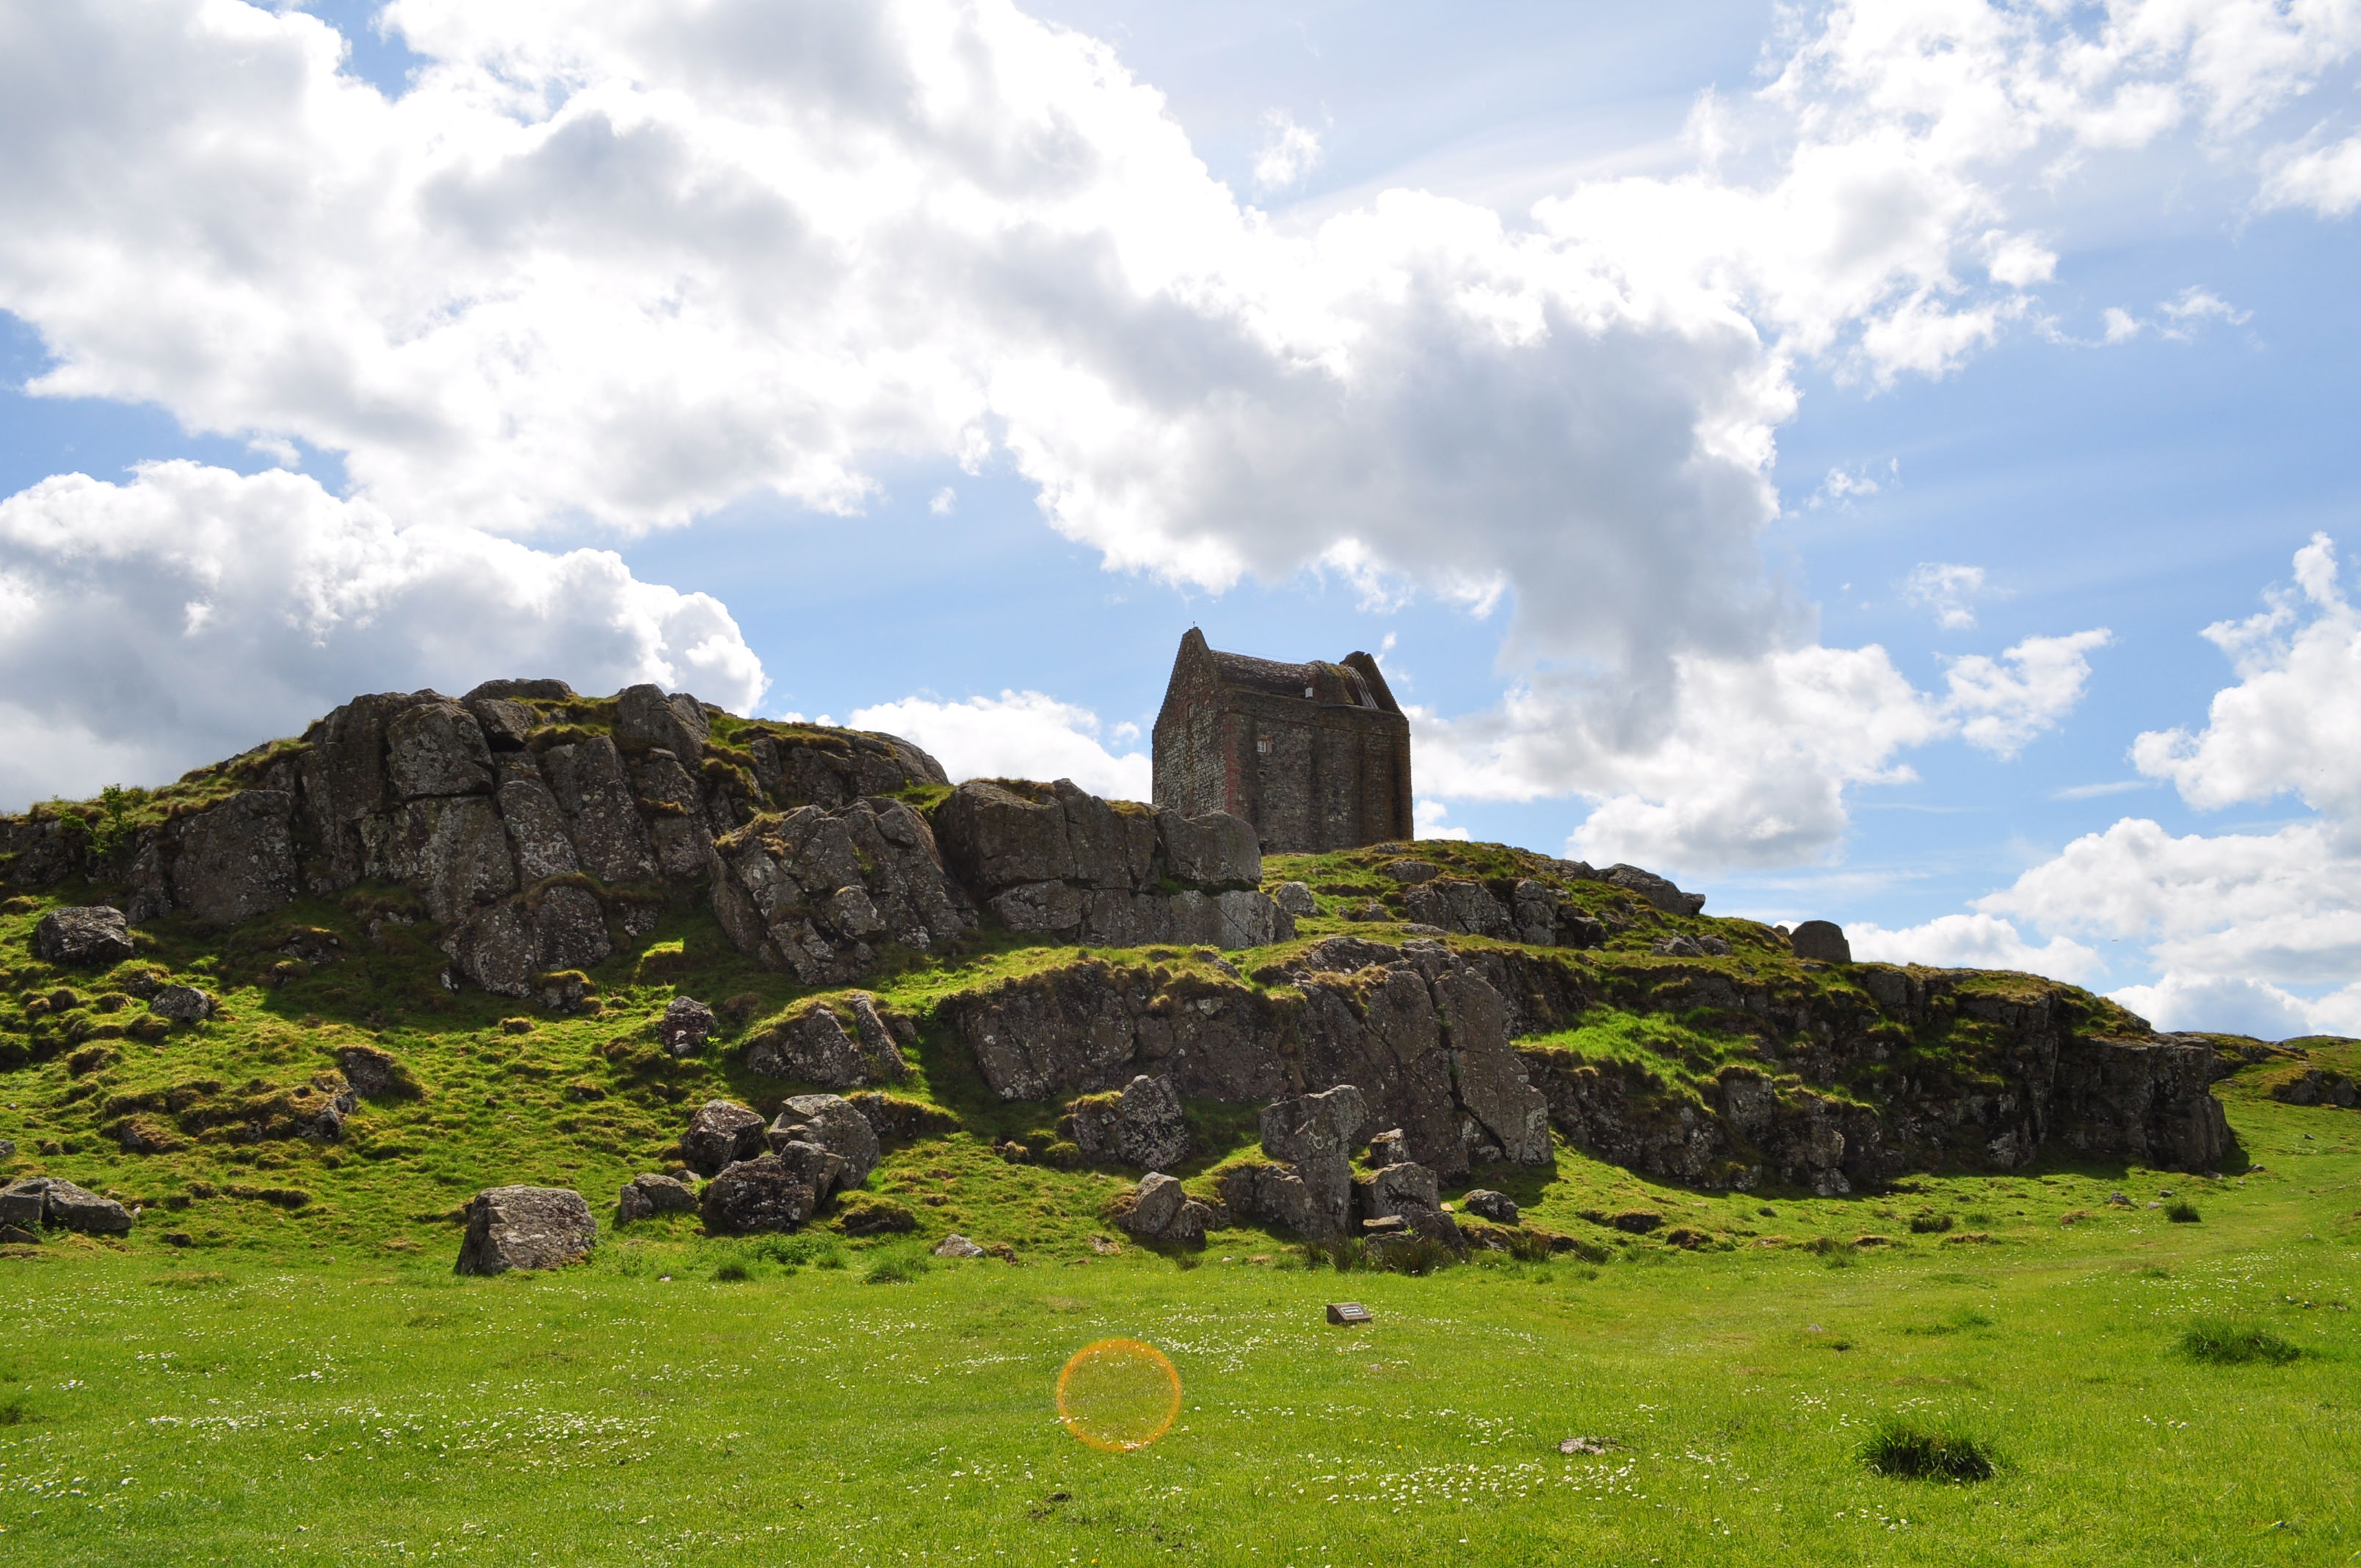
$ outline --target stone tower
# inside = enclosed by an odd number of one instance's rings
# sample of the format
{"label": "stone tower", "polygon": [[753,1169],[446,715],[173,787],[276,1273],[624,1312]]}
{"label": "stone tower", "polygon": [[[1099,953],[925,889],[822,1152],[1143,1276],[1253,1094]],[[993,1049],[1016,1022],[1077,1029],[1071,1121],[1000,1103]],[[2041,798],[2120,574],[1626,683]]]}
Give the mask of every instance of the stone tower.
{"label": "stone tower", "polygon": [[1357,651],[1340,663],[1282,663],[1210,649],[1199,630],[1183,636],[1153,738],[1154,804],[1190,815],[1224,810],[1254,825],[1265,853],[1323,851],[1413,837],[1409,726],[1373,658]]}

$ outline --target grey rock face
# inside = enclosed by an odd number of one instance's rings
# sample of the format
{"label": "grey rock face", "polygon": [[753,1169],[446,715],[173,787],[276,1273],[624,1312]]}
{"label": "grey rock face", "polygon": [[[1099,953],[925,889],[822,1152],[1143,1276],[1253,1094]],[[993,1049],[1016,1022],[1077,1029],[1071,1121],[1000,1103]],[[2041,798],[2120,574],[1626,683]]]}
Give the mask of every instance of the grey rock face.
{"label": "grey rock face", "polygon": [[489,749],[480,727],[465,707],[446,699],[432,698],[406,707],[390,718],[385,727],[385,772],[396,799],[406,801],[425,797],[489,793],[492,785]]}
{"label": "grey rock face", "polygon": [[667,1006],[655,1026],[658,1042],[675,1057],[688,1057],[700,1050],[716,1027],[717,1021],[710,1008],[701,1002],[686,996],[676,996]]}
{"label": "grey rock face", "polygon": [[869,1054],[828,1005],[817,1003],[769,1026],[748,1040],[741,1058],[746,1069],[766,1077],[807,1081],[834,1091],[898,1079],[903,1063],[897,1048],[889,1057]]}
{"label": "grey rock face", "polygon": [[297,893],[297,868],[291,835],[293,796],[276,790],[248,790],[238,794],[201,813],[175,821],[167,831],[172,904],[208,922],[229,925],[274,910],[291,901]]}
{"label": "grey rock face", "polygon": [[527,748],[531,732],[539,723],[534,711],[523,702],[505,697],[484,696],[473,694],[462,700],[468,713],[477,720],[491,753],[520,753]]}
{"label": "grey rock face", "polygon": [[693,1115],[689,1127],[680,1140],[683,1163],[701,1176],[715,1177],[732,1162],[750,1158],[763,1152],[764,1122],[757,1113],[735,1102],[717,1100],[708,1102]]}
{"label": "grey rock face", "polygon": [[34,944],[37,954],[46,961],[61,964],[88,965],[111,964],[133,958],[136,953],[124,913],[108,905],[55,908],[44,914],[35,927]]}
{"label": "grey rock face", "polygon": [[596,1221],[579,1191],[519,1185],[481,1190],[467,1206],[465,1235],[455,1272],[465,1275],[497,1275],[513,1270],[555,1268],[577,1261],[592,1251],[597,1240]]}
{"label": "grey rock face", "polygon": [[1299,881],[1291,881],[1281,884],[1272,892],[1272,898],[1280,910],[1291,917],[1299,919],[1316,916],[1319,911],[1315,895],[1307,884]]}
{"label": "grey rock face", "polygon": [[1357,1205],[1364,1218],[1402,1217],[1417,1210],[1440,1211],[1439,1187],[1434,1171],[1411,1161],[1389,1165],[1356,1180]]}
{"label": "grey rock face", "polygon": [[862,801],[833,810],[807,806],[779,816],[763,816],[716,842],[721,872],[712,886],[715,914],[740,950],[808,984],[846,983],[866,973],[875,962],[874,943],[888,939],[917,951],[930,951],[976,927],[974,907],[949,877],[926,819],[900,801]]}
{"label": "grey rock face", "polygon": [[618,695],[614,738],[627,751],[662,750],[691,766],[701,757],[710,731],[710,722],[697,700],[685,693],[669,696],[652,684],[629,687]]}
{"label": "grey rock face", "polygon": [[655,854],[619,751],[611,738],[601,736],[569,746],[553,747],[540,755],[541,770],[566,818],[567,833],[582,869],[605,883],[620,883],[648,880],[656,874]]}
{"label": "grey rock face", "polygon": [[1790,934],[1790,942],[1797,958],[1837,963],[1852,962],[1849,943],[1840,926],[1823,920],[1811,920],[1800,923]]}
{"label": "grey rock face", "polygon": [[446,935],[441,945],[458,970],[490,993],[523,998],[533,994],[533,977],[548,971],[588,968],[608,958],[612,947],[597,897],[581,886],[559,883],[472,911]]}
{"label": "grey rock face", "polygon": [[500,678],[483,682],[467,693],[463,700],[472,703],[479,699],[493,698],[527,698],[550,701],[563,701],[574,698],[577,694],[566,681],[553,678]]}
{"label": "grey rock face", "polygon": [[695,1212],[697,1206],[696,1194],[687,1185],[672,1177],[658,1173],[642,1173],[621,1186],[615,1219],[618,1224],[631,1223],[664,1212]]}
{"label": "grey rock face", "polygon": [[2059,1064],[2059,1134],[2066,1144],[2084,1157],[2129,1160],[2174,1169],[2201,1170],[2216,1168],[2230,1151],[2230,1135],[2223,1106],[2212,1096],[2213,1053],[2207,1045],[2096,1039],[2062,1053]]}
{"label": "grey rock face", "polygon": [[1148,1169],[1168,1169],[1186,1159],[1191,1143],[1185,1112],[1170,1078],[1137,1075],[1114,1100],[1080,1101],[1071,1109],[1074,1141],[1085,1153]]}
{"label": "grey rock face", "polygon": [[1522,1164],[1543,1164],[1550,1159],[1548,1102],[1530,1085],[1522,1063],[1510,1045],[1510,1022],[1506,1001],[1479,974],[1461,965],[1447,971],[1434,982],[1433,992],[1448,1025],[1453,1075],[1459,1102],[1481,1132],[1471,1153],[1496,1151],[1498,1157]]}
{"label": "grey rock face", "polygon": [[1137,1238],[1194,1245],[1202,1243],[1207,1231],[1224,1221],[1212,1206],[1189,1197],[1176,1178],[1152,1171],[1137,1184],[1131,1207],[1117,1220],[1120,1226]]}
{"label": "grey rock face", "polygon": [[148,1004],[150,1012],[176,1023],[197,1022],[209,1017],[213,1010],[213,1000],[207,993],[197,988],[175,983],[159,987],[149,998]]}
{"label": "grey rock face", "polygon": [[423,798],[411,801],[393,812],[363,817],[357,825],[368,874],[404,883],[418,892],[434,920],[454,922],[476,906],[516,891],[516,874],[508,839],[496,806],[487,795]]}
{"label": "grey rock face", "polygon": [[1260,884],[1261,859],[1258,840],[1250,823],[1224,812],[1186,817],[1174,811],[1159,811],[1156,825],[1169,874],[1184,884],[1206,891],[1252,890]]}
{"label": "grey rock face", "polygon": [[0,1189],[0,1223],[34,1230],[45,1223],[47,1209],[46,1195],[51,1179],[45,1177],[31,1177],[17,1179]]}
{"label": "grey rock face", "polygon": [[832,1152],[844,1162],[837,1185],[840,1190],[862,1186],[874,1168],[881,1153],[878,1137],[869,1119],[847,1101],[836,1095],[822,1093],[789,1097],[765,1135],[771,1149],[779,1150],[791,1142],[814,1145]]}
{"label": "grey rock face", "polygon": [[582,867],[567,835],[564,813],[536,769],[528,776],[520,763],[518,771],[504,779],[497,790],[496,804],[514,852],[518,880],[525,886],[578,872]]}
{"label": "grey rock face", "polygon": [[719,1234],[747,1234],[792,1231],[808,1219],[822,1198],[801,1163],[792,1167],[778,1154],[765,1154],[732,1164],[707,1183],[700,1197],[700,1209],[707,1231]]}
{"label": "grey rock face", "polygon": [[[866,1071],[881,1081],[897,1081],[906,1076],[908,1070],[894,1029],[869,993],[857,992],[847,994],[846,1002],[853,1015],[854,1032]],[[910,1038],[917,1039],[914,1027]]]}
{"label": "grey rock face", "polygon": [[1266,1154],[1285,1163],[1301,1193],[1289,1190],[1282,1181],[1258,1182],[1250,1196],[1259,1204],[1275,1202],[1283,1212],[1267,1215],[1311,1240],[1328,1240],[1348,1234],[1352,1219],[1351,1154],[1369,1130],[1366,1099],[1356,1086],[1342,1083],[1323,1091],[1275,1102],[1261,1113],[1261,1143]]}
{"label": "grey rock face", "polygon": [[1397,883],[1407,885],[1424,883],[1440,876],[1440,868],[1426,861],[1411,859],[1402,859],[1388,862],[1380,868],[1383,873]]}
{"label": "grey rock face", "polygon": [[1518,935],[1510,910],[1479,883],[1457,879],[1441,879],[1411,887],[1406,904],[1412,920],[1449,932],[1509,939]]}

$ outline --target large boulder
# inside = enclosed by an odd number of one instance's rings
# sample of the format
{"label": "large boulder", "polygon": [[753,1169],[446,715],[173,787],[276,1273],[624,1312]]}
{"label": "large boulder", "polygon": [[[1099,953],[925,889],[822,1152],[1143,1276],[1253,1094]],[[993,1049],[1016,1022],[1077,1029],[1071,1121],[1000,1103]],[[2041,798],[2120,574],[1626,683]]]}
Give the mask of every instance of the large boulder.
{"label": "large boulder", "polygon": [[680,1141],[683,1163],[701,1176],[716,1177],[732,1162],[757,1157],[764,1148],[764,1122],[759,1113],[738,1102],[723,1100],[708,1102],[693,1116]]}
{"label": "large boulder", "polygon": [[1801,922],[1790,934],[1790,943],[1797,959],[1848,964],[1852,961],[1849,942],[1841,927],[1835,923],[1817,919]]}
{"label": "large boulder", "polygon": [[[1281,1101],[1266,1108],[1260,1119],[1263,1152],[1284,1165],[1238,1168],[1253,1173],[1243,1187],[1244,1206],[1266,1221],[1290,1228],[1309,1240],[1330,1240],[1348,1234],[1352,1223],[1352,1152],[1367,1135],[1370,1126],[1367,1101],[1356,1085],[1341,1084],[1321,1092]],[[1238,1198],[1229,1199],[1233,1208],[1242,1207]]]}
{"label": "large boulder", "polygon": [[697,1196],[687,1184],[662,1173],[642,1173],[621,1186],[615,1218],[617,1224],[627,1223],[662,1212],[695,1211],[697,1206]]}
{"label": "large boulder", "polygon": [[675,996],[656,1023],[657,1042],[675,1057],[687,1057],[697,1053],[714,1031],[717,1022],[712,1010],[700,1001],[686,996]]}
{"label": "large boulder", "polygon": [[572,745],[552,747],[540,755],[541,771],[565,817],[566,831],[583,871],[610,885],[645,881],[657,873],[654,851],[620,751],[612,737],[599,736]]}
{"label": "large boulder", "polygon": [[845,1168],[837,1184],[840,1190],[861,1187],[874,1168],[880,1156],[880,1144],[870,1120],[848,1101],[835,1094],[820,1093],[789,1097],[766,1134],[766,1142],[775,1151],[795,1141],[818,1146],[841,1157]]}
{"label": "large boulder", "polygon": [[584,1197],[576,1190],[518,1185],[481,1190],[467,1205],[465,1234],[455,1272],[467,1275],[497,1275],[513,1270],[555,1268],[578,1261],[593,1250],[597,1237],[596,1222]]}
{"label": "large boulder", "polygon": [[63,1178],[34,1177],[16,1180],[0,1190],[0,1223],[15,1224],[27,1230],[44,1224],[91,1234],[123,1234],[132,1229],[134,1215],[119,1201],[90,1191]]}
{"label": "large boulder", "polygon": [[700,1209],[707,1230],[715,1234],[746,1234],[790,1231],[807,1221],[826,1194],[815,1182],[827,1175],[827,1152],[800,1143],[779,1152],[737,1161],[707,1183],[700,1197]]}
{"label": "large boulder", "polygon": [[1259,886],[1261,860],[1258,839],[1251,824],[1237,817],[1218,812],[1186,817],[1174,810],[1159,811],[1156,822],[1168,874],[1183,884],[1209,891],[1251,890]]}
{"label": "large boulder", "polygon": [[125,913],[109,905],[60,907],[45,913],[35,927],[34,946],[37,956],[50,963],[76,965],[110,965],[136,956]]}
{"label": "large boulder", "polygon": [[159,986],[148,1000],[150,1012],[171,1022],[189,1023],[203,1021],[210,1016],[214,1009],[214,999],[201,989],[184,984],[171,983]]}
{"label": "large boulder", "polygon": [[1189,1197],[1177,1179],[1159,1172],[1149,1172],[1137,1185],[1129,1206],[1117,1219],[1118,1225],[1138,1238],[1191,1245],[1202,1244],[1207,1230],[1217,1226],[1224,1219],[1213,1206]]}
{"label": "large boulder", "polygon": [[1168,1169],[1186,1159],[1191,1144],[1186,1114],[1170,1078],[1144,1075],[1136,1076],[1119,1094],[1097,1096],[1076,1102],[1071,1109],[1073,1139],[1085,1154],[1151,1170]]}
{"label": "large boulder", "polygon": [[1618,864],[1598,874],[1600,879],[1639,895],[1657,909],[1670,914],[1694,916],[1701,912],[1707,901],[1705,894],[1686,893],[1670,881],[1655,873],[1627,864]]}
{"label": "large boulder", "polygon": [[976,915],[966,894],[950,878],[926,819],[902,801],[862,800],[832,810],[812,806],[757,817],[715,841],[714,913],[737,948],[766,967],[787,970],[807,985],[851,982],[876,967],[878,945],[889,941],[918,952],[931,951],[977,926]]}

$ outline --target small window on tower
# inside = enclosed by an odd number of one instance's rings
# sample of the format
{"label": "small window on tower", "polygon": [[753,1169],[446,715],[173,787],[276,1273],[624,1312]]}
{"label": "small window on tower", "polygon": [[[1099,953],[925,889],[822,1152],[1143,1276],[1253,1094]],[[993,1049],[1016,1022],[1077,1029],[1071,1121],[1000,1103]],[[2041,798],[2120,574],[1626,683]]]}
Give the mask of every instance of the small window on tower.
{"label": "small window on tower", "polygon": [[1307,699],[1313,698],[1315,695],[1314,686],[1307,685],[1304,689],[1303,695]]}
{"label": "small window on tower", "polygon": [[1268,738],[1258,738],[1257,741],[1257,751],[1258,755],[1265,756],[1269,755],[1272,749],[1272,740]]}

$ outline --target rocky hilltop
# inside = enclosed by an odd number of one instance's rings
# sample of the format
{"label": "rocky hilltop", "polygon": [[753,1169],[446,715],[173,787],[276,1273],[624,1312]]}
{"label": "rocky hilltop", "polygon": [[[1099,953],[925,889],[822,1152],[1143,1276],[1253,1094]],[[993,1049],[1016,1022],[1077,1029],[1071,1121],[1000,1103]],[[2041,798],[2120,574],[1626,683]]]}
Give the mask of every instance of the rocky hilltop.
{"label": "rocky hilltop", "polygon": [[[1774,927],[1705,916],[1703,897],[1636,867],[1597,868],[1497,846],[1423,842],[1266,860],[1246,822],[1095,798],[1067,782],[951,781],[924,751],[895,737],[741,718],[650,685],[588,698],[554,681],[505,680],[452,698],[433,692],[356,697],[305,730],[167,785],[0,819],[0,867],[27,948],[0,1006],[0,1065],[54,1074],[52,1158],[93,1146],[159,1160],[337,1142],[435,1087],[439,1033],[406,1034],[406,1020],[490,995],[549,1017],[593,1016],[610,1036],[565,1097],[645,1106],[671,1127],[655,1144],[609,1123],[635,1166],[621,1219],[697,1208],[711,1229],[792,1229],[864,1184],[883,1143],[991,1135],[1003,1157],[1148,1173],[1111,1212],[1137,1234],[1175,1242],[1244,1222],[1309,1236],[1436,1230],[1439,1183],[1554,1165],[1563,1147],[1692,1188],[1872,1191],[1914,1170],[2021,1170],[2041,1157],[2208,1169],[2231,1151],[2212,1081],[2235,1061],[2214,1040],[2159,1035],[2112,1003],[2034,977],[1853,963],[1833,927]],[[225,987],[288,998],[313,1043],[273,1036],[263,1061],[318,1058],[308,1079],[190,1077],[171,1054],[212,1031]],[[517,1188],[470,1211],[469,1256],[496,1258],[503,1228],[595,1236],[585,1216]],[[711,955],[695,997],[657,961],[689,949]],[[1255,1136],[1200,1107],[1263,1107]],[[425,1157],[407,1135],[370,1157]],[[402,989],[430,955],[431,990]]]}

